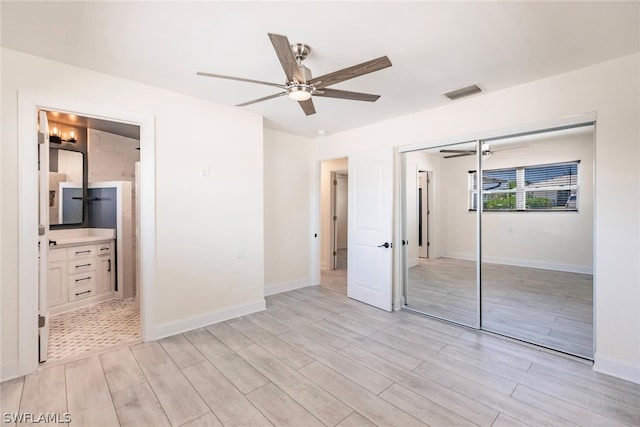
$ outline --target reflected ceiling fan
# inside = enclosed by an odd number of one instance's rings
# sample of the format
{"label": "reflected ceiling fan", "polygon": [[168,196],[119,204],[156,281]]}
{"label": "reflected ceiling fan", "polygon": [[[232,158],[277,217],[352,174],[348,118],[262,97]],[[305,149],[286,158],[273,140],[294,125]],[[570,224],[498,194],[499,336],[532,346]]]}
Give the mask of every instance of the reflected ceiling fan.
{"label": "reflected ceiling fan", "polygon": [[308,56],[311,50],[308,45],[300,43],[290,44],[286,36],[268,33],[271,41],[285,73],[286,79],[285,83],[281,84],[197,71],[197,75],[266,85],[281,88],[282,92],[238,104],[235,106],[245,106],[286,95],[293,100],[297,101],[306,115],[310,115],[316,112],[312,100],[312,96],[374,102],[381,96],[370,94],[326,88],[329,86],[392,66],[389,59],[385,56],[337,71],[318,77],[312,78],[310,70],[301,63]]}
{"label": "reflected ceiling fan", "polygon": [[[476,149],[441,149],[439,153],[450,154],[442,157],[446,159],[474,155],[476,154]],[[505,148],[492,150],[488,144],[483,144],[482,149],[482,153],[484,156],[488,156],[492,154],[515,149],[525,148],[529,146],[525,146],[509,147]]]}

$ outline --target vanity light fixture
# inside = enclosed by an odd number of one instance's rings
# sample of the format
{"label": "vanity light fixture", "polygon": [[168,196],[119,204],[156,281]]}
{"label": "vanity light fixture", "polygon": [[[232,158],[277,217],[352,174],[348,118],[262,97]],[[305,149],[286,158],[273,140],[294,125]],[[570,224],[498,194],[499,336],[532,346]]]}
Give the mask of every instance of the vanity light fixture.
{"label": "vanity light fixture", "polygon": [[62,139],[62,137],[57,127],[55,126],[54,126],[49,136],[49,139],[51,143],[57,143],[59,144],[63,142],[76,143],[77,141],[76,137],[75,132],[74,130],[70,130],[68,139]]}

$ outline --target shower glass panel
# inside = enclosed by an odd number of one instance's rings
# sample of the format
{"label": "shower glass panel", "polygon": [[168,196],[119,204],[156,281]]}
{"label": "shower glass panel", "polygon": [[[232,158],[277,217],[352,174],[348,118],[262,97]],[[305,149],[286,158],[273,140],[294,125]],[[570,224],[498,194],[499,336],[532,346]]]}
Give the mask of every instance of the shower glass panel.
{"label": "shower glass panel", "polygon": [[[582,127],[515,138],[484,141],[482,146],[481,285],[482,329],[587,358],[593,358],[593,165],[594,141],[593,126]],[[477,209],[477,173],[470,166],[469,179],[470,209]]]}
{"label": "shower glass panel", "polygon": [[468,326],[479,327],[477,272],[477,213],[469,209],[468,171],[476,168],[476,142],[403,153],[404,260],[405,308]]}

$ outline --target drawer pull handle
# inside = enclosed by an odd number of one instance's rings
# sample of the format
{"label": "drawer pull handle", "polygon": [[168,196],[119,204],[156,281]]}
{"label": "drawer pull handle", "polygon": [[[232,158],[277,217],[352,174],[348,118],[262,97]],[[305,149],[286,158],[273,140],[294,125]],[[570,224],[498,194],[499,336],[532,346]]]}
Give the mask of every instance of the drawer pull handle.
{"label": "drawer pull handle", "polygon": [[75,266],[76,269],[84,267],[89,267],[93,264],[90,263],[86,263],[88,264],[84,264]]}
{"label": "drawer pull handle", "polygon": [[77,282],[78,282],[86,280],[90,280],[92,277],[90,276],[85,278],[79,279],[74,280]]}
{"label": "drawer pull handle", "polygon": [[77,293],[74,294],[77,296],[84,294],[92,292],[90,291],[92,290],[88,290],[83,292]]}
{"label": "drawer pull handle", "polygon": [[109,247],[102,247],[100,250],[102,251],[109,250]]}
{"label": "drawer pull handle", "polygon": [[88,250],[84,251],[76,251],[75,253],[76,255],[86,253],[90,253],[91,251],[92,250]]}

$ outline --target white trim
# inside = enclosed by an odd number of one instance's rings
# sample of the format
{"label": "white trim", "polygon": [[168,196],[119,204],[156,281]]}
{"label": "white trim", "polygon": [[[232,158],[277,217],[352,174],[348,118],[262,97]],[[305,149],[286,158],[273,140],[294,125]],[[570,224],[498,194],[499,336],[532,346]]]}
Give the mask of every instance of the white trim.
{"label": "white trim", "polygon": [[[576,265],[556,263],[527,259],[521,259],[497,257],[486,257],[486,256],[481,259],[483,263],[497,264],[521,267],[535,268],[539,269],[573,273],[589,274],[593,274],[593,268],[589,266]],[[441,257],[448,258],[472,261],[476,261],[478,257],[474,254],[468,253],[446,253]]]}
{"label": "white trim", "polygon": [[313,285],[308,277],[303,279],[300,279],[284,282],[277,284],[269,284],[265,285],[265,296],[268,296],[280,293],[302,288],[310,286],[314,286]]}
{"label": "white trim", "polygon": [[640,365],[633,365],[615,358],[595,354],[594,361],[593,370],[605,374],[640,384]]}
{"label": "white trim", "polygon": [[312,197],[310,202],[311,206],[311,228],[310,232],[312,237],[310,244],[310,268],[312,284],[319,285],[321,280],[321,255],[320,251],[321,229],[321,178],[321,161],[314,161],[311,164],[310,170],[312,174],[311,185],[312,193],[315,192],[315,197]]}
{"label": "white trim", "polygon": [[404,145],[397,147],[400,153],[415,151],[435,147],[467,142],[474,142],[501,137],[505,137],[525,133],[542,131],[550,129],[582,125],[592,123],[596,121],[597,112],[588,112],[580,114],[556,119],[545,120],[536,122],[517,125],[504,128],[479,131],[470,134],[439,139],[435,140]]}
{"label": "white trim", "polygon": [[141,250],[141,337],[144,342],[154,338],[152,303],[154,299],[155,259],[155,119],[153,115],[120,110],[107,109],[97,105],[80,102],[75,99],[45,96],[35,93],[19,90],[18,95],[18,375],[25,375],[35,371],[38,366],[38,337],[37,332],[38,296],[37,209],[38,205],[37,164],[37,110],[41,109],[57,111],[136,125],[140,125],[141,171]]}
{"label": "white trim", "polygon": [[5,381],[13,379],[21,376],[19,369],[19,365],[17,361],[12,361],[14,362],[2,364],[0,367],[0,381]]}
{"label": "white trim", "polygon": [[200,328],[206,326],[246,315],[265,310],[266,306],[264,298],[253,302],[224,308],[192,316],[186,318],[157,325],[154,330],[154,335],[155,339],[159,339]]}

